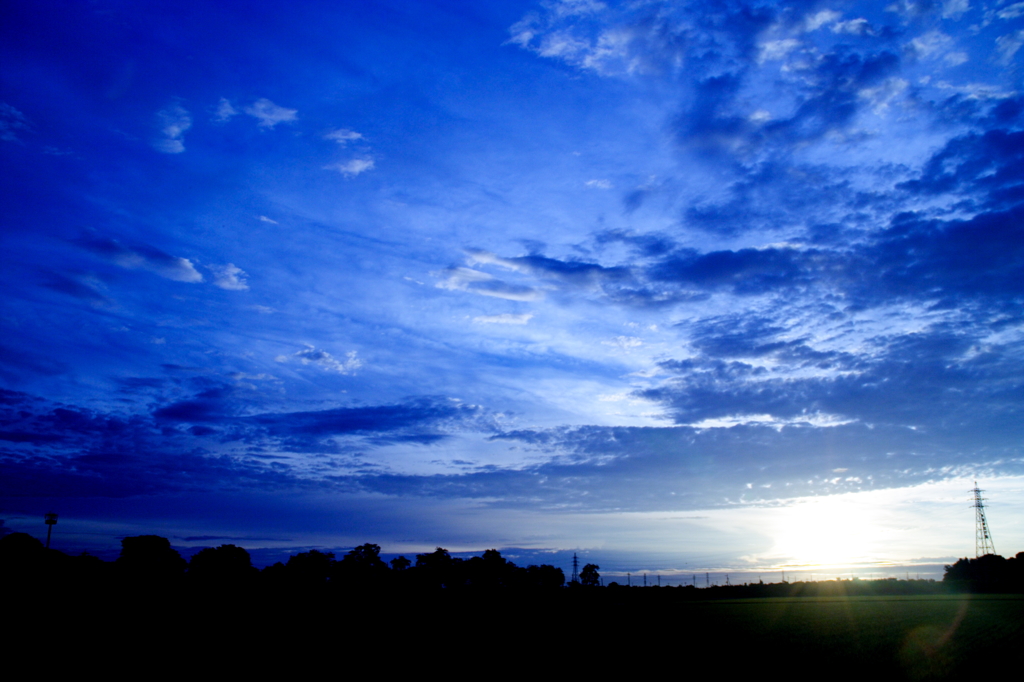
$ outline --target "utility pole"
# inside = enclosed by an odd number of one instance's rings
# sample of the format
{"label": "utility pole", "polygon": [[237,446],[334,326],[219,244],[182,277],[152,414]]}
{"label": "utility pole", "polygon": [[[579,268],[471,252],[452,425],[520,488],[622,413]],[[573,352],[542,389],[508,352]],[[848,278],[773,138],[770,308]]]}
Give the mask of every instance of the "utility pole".
{"label": "utility pole", "polygon": [[627,572],[627,586],[630,587],[631,587],[631,573]]}
{"label": "utility pole", "polygon": [[50,546],[52,527],[57,524],[58,514],[51,512],[45,514],[45,524],[48,526],[46,544],[46,549],[50,549]]}
{"label": "utility pole", "polygon": [[647,587],[647,576],[646,571],[643,575],[643,586],[646,587]]}
{"label": "utility pole", "polygon": [[972,490],[973,496],[973,507],[976,512],[976,557],[980,557],[988,554],[996,554],[984,510],[982,491],[978,487],[975,480],[975,486]]}

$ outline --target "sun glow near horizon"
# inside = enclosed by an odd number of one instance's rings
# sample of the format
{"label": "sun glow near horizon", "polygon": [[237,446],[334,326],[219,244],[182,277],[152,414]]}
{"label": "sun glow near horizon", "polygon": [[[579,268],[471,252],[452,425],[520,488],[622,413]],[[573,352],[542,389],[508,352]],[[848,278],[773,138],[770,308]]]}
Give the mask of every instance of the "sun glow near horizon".
{"label": "sun glow near horizon", "polygon": [[880,562],[881,538],[886,532],[880,524],[881,512],[853,494],[799,500],[792,505],[779,509],[770,531],[775,541],[768,555],[780,559],[779,564],[801,568],[857,565]]}
{"label": "sun glow near horizon", "polygon": [[[763,509],[759,526],[774,542],[768,551],[746,557],[753,566],[799,569],[884,566],[911,563],[948,554],[967,555],[973,550],[973,516],[970,512],[967,492],[970,487],[970,477],[958,477],[906,487],[845,493],[828,496],[796,498],[783,505]],[[989,479],[987,486],[1001,497],[1000,519],[1005,541],[1013,543],[1019,527],[1013,520],[1012,501],[1022,482],[1021,477],[1009,476]]]}

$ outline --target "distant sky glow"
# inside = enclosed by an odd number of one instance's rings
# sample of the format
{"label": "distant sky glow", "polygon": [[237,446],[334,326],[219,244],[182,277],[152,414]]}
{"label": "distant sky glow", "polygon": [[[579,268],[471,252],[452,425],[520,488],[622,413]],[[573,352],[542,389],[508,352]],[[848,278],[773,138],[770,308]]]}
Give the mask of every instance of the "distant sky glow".
{"label": "distant sky glow", "polygon": [[155,531],[183,548],[228,542],[270,551],[378,542],[389,553],[498,547],[532,558],[583,551],[614,573],[649,567],[680,577],[688,571],[939,564],[974,552],[967,490],[976,478],[988,494],[995,545],[1004,555],[1023,550],[1024,402],[1024,2],[970,0],[870,2],[613,1],[192,3],[52,2],[7,3],[0,27],[0,203],[0,515],[11,528],[39,533],[35,518],[57,509],[68,549],[108,551],[122,536]]}

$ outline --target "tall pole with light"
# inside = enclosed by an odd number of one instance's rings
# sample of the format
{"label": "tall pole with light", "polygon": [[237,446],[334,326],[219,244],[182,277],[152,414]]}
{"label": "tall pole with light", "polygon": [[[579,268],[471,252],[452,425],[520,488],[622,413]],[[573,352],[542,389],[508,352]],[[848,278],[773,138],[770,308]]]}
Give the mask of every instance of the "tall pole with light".
{"label": "tall pole with light", "polygon": [[45,524],[48,526],[46,544],[46,548],[49,549],[50,547],[51,535],[53,526],[57,524],[58,514],[51,512],[45,514]]}

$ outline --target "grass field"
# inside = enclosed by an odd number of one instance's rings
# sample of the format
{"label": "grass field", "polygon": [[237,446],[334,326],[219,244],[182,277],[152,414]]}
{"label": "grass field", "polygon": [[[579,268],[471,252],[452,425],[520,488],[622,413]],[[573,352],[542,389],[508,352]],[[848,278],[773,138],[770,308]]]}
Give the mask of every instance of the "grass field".
{"label": "grass field", "polygon": [[[786,667],[805,672],[819,670],[830,678],[876,673],[888,678],[944,679],[982,670],[994,673],[1020,669],[1024,658],[1024,598],[1020,595],[961,595],[917,597],[779,598],[662,604],[646,603],[627,619],[661,623],[674,641],[725,660],[725,664],[766,670]],[[625,617],[632,608],[619,604],[617,616]]]}

